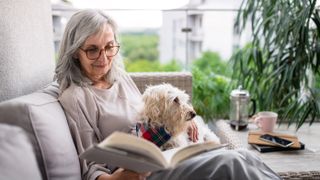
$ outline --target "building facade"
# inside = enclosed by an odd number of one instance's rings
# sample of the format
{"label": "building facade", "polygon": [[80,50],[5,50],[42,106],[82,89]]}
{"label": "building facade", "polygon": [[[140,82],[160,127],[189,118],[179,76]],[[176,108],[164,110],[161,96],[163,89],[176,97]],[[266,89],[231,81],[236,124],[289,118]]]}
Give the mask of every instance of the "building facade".
{"label": "building facade", "polygon": [[178,61],[187,66],[195,59],[200,57],[203,51],[213,51],[219,53],[223,60],[228,60],[232,54],[233,50],[238,47],[240,42],[239,35],[235,34],[233,28],[237,13],[241,3],[241,0],[226,0],[222,1],[216,0],[190,0],[189,4],[178,9],[163,11],[163,23],[160,32],[160,42],[159,44],[160,60],[163,63],[167,62],[173,59]]}

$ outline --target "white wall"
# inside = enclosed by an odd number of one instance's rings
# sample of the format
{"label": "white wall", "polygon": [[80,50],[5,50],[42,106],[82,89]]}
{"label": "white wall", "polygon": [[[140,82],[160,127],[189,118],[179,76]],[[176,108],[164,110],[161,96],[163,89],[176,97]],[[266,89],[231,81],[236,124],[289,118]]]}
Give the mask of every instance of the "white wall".
{"label": "white wall", "polygon": [[159,45],[160,57],[159,57],[161,62],[167,62],[173,59],[180,60],[184,60],[186,55],[185,48],[186,33],[181,32],[181,28],[185,27],[186,23],[185,15],[184,12],[179,11],[177,12],[173,12],[169,11],[171,12],[164,12],[163,15],[163,20],[162,27],[166,27],[160,29],[160,40]]}
{"label": "white wall", "polygon": [[203,21],[204,36],[205,36],[203,40],[203,51],[209,50],[212,51],[219,52],[219,53],[222,58],[222,59],[226,60],[231,57],[233,46],[233,29],[234,17],[234,13],[230,12],[206,12]]}

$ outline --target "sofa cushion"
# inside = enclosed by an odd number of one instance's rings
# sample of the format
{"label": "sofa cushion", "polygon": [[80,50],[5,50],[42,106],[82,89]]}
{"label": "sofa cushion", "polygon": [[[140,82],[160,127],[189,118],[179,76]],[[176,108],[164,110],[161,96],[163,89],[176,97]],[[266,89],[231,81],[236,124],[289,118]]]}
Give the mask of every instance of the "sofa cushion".
{"label": "sofa cushion", "polygon": [[1,161],[0,166],[0,179],[17,180],[24,179],[41,180],[41,175],[37,165],[35,155],[29,140],[24,132],[21,128],[4,124],[0,124],[0,142],[1,146],[0,151],[0,157]]}
{"label": "sofa cushion", "polygon": [[68,126],[64,112],[57,99],[58,93],[58,87],[56,84],[52,84],[43,90],[24,96],[19,97],[5,102],[0,103],[0,122],[18,126],[24,129],[30,139],[35,151],[37,160],[43,179],[56,180],[81,179],[80,168],[78,157]]}

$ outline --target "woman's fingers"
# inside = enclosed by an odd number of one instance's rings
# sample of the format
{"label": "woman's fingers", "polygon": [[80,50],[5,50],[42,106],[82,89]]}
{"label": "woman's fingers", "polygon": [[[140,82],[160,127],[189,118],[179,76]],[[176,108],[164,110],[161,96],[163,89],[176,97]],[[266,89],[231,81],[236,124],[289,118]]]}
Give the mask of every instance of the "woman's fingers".
{"label": "woman's fingers", "polygon": [[195,122],[193,120],[191,121],[190,122],[188,126],[188,134],[191,141],[196,142],[198,139],[198,128]]}
{"label": "woman's fingers", "polygon": [[140,173],[141,176],[147,177],[151,175],[151,172],[148,172],[144,173]]}
{"label": "woman's fingers", "polygon": [[194,136],[195,142],[198,141],[198,136],[199,132],[198,134],[198,128],[195,122],[193,121],[192,121],[194,128]]}
{"label": "woman's fingers", "polygon": [[140,176],[139,176],[141,180],[145,180],[147,177],[151,175],[151,172],[146,172],[148,173],[140,173]]}

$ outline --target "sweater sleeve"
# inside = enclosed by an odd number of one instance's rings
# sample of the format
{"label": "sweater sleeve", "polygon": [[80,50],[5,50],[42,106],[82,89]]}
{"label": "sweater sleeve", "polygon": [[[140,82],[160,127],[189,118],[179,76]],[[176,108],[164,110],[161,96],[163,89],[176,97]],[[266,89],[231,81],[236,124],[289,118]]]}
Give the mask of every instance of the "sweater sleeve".
{"label": "sweater sleeve", "polygon": [[[93,97],[81,87],[71,86],[63,92],[59,98],[59,100],[64,109],[67,118],[70,131],[78,153],[78,155],[85,151],[89,147],[99,142],[99,135],[96,134],[94,128],[97,128],[96,119],[97,121],[97,108],[94,101]],[[86,161],[88,160],[79,159],[81,167],[82,179],[87,180],[94,180],[100,175],[104,173],[109,173],[110,175],[110,170],[106,168],[106,164],[97,164],[94,162]]]}

